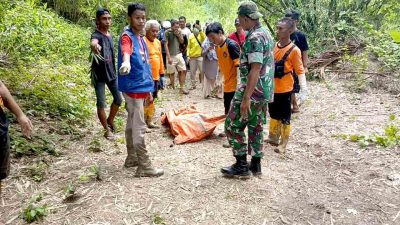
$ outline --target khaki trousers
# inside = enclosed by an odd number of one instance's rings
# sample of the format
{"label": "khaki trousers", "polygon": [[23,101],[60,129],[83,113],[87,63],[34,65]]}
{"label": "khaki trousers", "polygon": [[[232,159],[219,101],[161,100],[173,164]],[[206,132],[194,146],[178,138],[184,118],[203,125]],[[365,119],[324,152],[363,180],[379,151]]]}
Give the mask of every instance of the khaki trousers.
{"label": "khaki trousers", "polygon": [[130,97],[124,93],[123,95],[125,99],[126,107],[128,114],[125,133],[126,142],[127,150],[128,154],[127,159],[133,160],[137,158],[139,166],[146,167],[150,167],[151,163],[148,154],[145,143],[145,137],[146,125],[144,117],[144,99],[135,99]]}

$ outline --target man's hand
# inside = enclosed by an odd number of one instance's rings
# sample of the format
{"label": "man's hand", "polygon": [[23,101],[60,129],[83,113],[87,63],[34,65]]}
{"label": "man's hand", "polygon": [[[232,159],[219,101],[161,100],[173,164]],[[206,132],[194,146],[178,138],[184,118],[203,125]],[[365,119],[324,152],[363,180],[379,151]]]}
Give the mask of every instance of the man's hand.
{"label": "man's hand", "polygon": [[148,97],[148,100],[151,104],[154,100],[152,93],[150,93]]}
{"label": "man's hand", "polygon": [[309,72],[307,67],[304,67],[304,71],[306,75],[308,72]]}
{"label": "man's hand", "polygon": [[100,55],[100,52],[102,48],[101,47],[99,44],[95,44],[97,45],[92,45],[91,48],[93,53],[97,55]]}
{"label": "man's hand", "polygon": [[152,93],[149,93],[149,94],[146,98],[144,102],[144,104],[146,107],[150,105],[148,104],[151,104],[154,100],[153,95],[152,97]]}
{"label": "man's hand", "polygon": [[30,139],[33,127],[33,126],[31,122],[28,117],[27,118],[24,114],[17,118],[17,120],[21,127],[22,132],[28,139],[29,137]]}
{"label": "man's hand", "polygon": [[251,113],[251,109],[250,105],[251,107],[250,99],[248,98],[243,98],[240,108],[241,119],[244,120],[248,120],[249,116]]}
{"label": "man's hand", "polygon": [[169,65],[172,65],[172,60],[169,56],[167,60]]}
{"label": "man's hand", "polygon": [[92,39],[90,46],[93,53],[97,55],[100,55],[100,52],[102,48],[101,47],[99,44],[99,41],[96,39]]}
{"label": "man's hand", "polygon": [[119,70],[119,71],[121,75],[125,75],[129,74],[131,70],[131,66],[129,61],[124,61],[126,62],[123,62]]}
{"label": "man's hand", "polygon": [[176,29],[178,30],[174,30],[173,32],[178,38],[181,34],[181,29]]}

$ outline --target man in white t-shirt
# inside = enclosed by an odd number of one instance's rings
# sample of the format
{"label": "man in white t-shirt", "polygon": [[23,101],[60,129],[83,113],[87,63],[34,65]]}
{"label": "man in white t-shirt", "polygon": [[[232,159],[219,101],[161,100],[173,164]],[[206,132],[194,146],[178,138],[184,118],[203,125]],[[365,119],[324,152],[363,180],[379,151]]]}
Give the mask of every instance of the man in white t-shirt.
{"label": "man in white t-shirt", "polygon": [[179,17],[179,24],[183,35],[185,35],[188,39],[191,33],[190,29],[186,27],[186,18],[184,16],[180,16],[182,17]]}
{"label": "man in white t-shirt", "polygon": [[[181,32],[184,37],[184,42],[181,46],[181,50],[182,54],[183,57],[187,67],[189,67],[188,63],[187,54],[187,47],[190,34],[191,36],[191,31],[186,26],[186,19],[184,16],[180,16],[179,19],[179,24],[181,31]],[[185,73],[186,75],[186,70]]]}

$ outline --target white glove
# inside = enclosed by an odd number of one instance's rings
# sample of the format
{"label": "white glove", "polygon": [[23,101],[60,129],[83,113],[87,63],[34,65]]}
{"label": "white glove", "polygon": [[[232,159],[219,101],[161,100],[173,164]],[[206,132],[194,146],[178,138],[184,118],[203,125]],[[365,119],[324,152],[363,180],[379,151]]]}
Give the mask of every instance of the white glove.
{"label": "white glove", "polygon": [[129,74],[131,70],[131,66],[129,61],[124,61],[126,62],[123,62],[119,70],[120,74],[123,75],[127,75]]}
{"label": "white glove", "polygon": [[305,74],[302,74],[298,75],[298,76],[300,88],[299,97],[299,102],[298,100],[299,105],[303,104],[307,99],[308,95],[307,83]]}

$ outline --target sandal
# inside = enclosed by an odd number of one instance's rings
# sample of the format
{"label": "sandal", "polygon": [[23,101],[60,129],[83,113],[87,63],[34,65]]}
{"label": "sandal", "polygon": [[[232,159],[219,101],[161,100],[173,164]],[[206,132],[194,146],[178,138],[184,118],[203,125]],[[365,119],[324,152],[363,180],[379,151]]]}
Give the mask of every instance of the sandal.
{"label": "sandal", "polygon": [[115,131],[115,125],[114,124],[110,124],[107,120],[107,125],[113,134]]}

